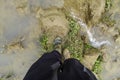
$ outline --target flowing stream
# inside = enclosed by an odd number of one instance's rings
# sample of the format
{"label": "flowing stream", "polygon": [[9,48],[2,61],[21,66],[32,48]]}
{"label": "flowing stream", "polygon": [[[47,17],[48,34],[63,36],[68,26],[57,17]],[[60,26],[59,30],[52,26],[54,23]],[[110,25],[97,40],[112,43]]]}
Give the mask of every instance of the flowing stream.
{"label": "flowing stream", "polygon": [[[120,55],[119,53],[120,49],[120,45],[118,44],[113,40],[112,41],[112,37],[110,37],[102,35],[100,36],[96,34],[98,33],[97,31],[95,35],[94,33],[95,36],[99,36],[99,39],[98,37],[96,38],[95,39],[92,33],[86,24],[84,23],[83,22],[80,18],[76,17],[74,13],[72,11],[71,15],[79,24],[80,26],[84,28],[88,36],[90,42],[92,46],[96,48],[100,48],[102,45],[106,45],[106,47],[102,50],[101,51],[105,53],[106,57],[105,55],[105,62],[103,64],[103,69],[101,74],[102,80],[117,80],[115,79],[120,77],[120,72],[119,74],[120,68],[119,69],[120,64]],[[96,41],[100,39],[100,37],[103,37],[102,39],[104,39],[101,41]],[[95,31],[95,29],[92,30]],[[109,33],[106,34],[109,35]],[[106,39],[107,39],[109,40],[104,40]],[[94,28],[93,26],[92,28]],[[99,31],[99,29],[97,30]]]}
{"label": "flowing stream", "polygon": [[83,27],[83,29],[84,27],[86,31],[90,42],[93,47],[98,48],[102,46],[103,45],[111,45],[111,44],[108,40],[102,41],[98,41],[95,39],[90,31],[91,30],[87,28],[89,27],[84,23],[83,22],[80,18],[76,17],[72,11],[71,16],[78,21],[79,25]]}

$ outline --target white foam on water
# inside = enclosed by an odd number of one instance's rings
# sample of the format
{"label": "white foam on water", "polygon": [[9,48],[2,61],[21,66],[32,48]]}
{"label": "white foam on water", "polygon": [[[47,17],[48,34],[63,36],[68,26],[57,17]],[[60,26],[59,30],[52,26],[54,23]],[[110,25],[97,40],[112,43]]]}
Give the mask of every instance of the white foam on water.
{"label": "white foam on water", "polygon": [[101,41],[97,41],[96,38],[95,39],[90,31],[90,29],[88,29],[88,27],[80,18],[76,17],[74,13],[72,11],[71,15],[76,21],[77,19],[77,21],[81,27],[82,25],[83,29],[84,27],[86,31],[90,42],[93,47],[98,48],[102,46],[103,45],[111,45],[111,43],[107,40]]}
{"label": "white foam on water", "polygon": [[[78,22],[80,26],[84,28],[88,36],[90,42],[93,47],[98,48],[102,46],[103,45],[108,45],[106,48],[102,49],[103,54],[104,53],[108,53],[106,54],[105,54],[104,58],[105,62],[103,64],[103,69],[100,75],[101,75],[102,80],[118,80],[115,78],[119,78],[120,76],[120,72],[119,74],[120,68],[119,69],[120,63],[120,47],[119,43],[116,43],[113,39],[112,41],[113,37],[113,36],[108,34],[111,34],[109,33],[104,33],[108,35],[109,35],[109,36],[110,37],[106,36],[107,40],[103,40],[104,37],[105,39],[105,34],[103,37],[102,34],[99,38],[97,34],[94,35],[97,35],[97,38],[94,37],[93,34],[88,27],[80,18],[76,17],[74,13],[71,13],[71,16]],[[102,38],[102,41],[99,40]],[[92,29],[94,30],[93,27]]]}

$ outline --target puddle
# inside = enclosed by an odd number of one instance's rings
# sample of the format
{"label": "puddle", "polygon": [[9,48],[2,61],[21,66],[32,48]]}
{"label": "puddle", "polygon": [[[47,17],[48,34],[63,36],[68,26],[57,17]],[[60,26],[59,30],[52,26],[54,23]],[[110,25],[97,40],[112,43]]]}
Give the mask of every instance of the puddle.
{"label": "puddle", "polygon": [[[36,19],[30,14],[20,15],[16,9],[15,5],[14,4],[14,0],[1,0],[0,3],[0,12],[1,10],[0,17],[0,75],[1,77],[6,75],[10,73],[8,72],[14,72],[12,73],[16,75],[16,77],[20,77],[17,79],[22,80],[26,72],[32,63],[37,59],[38,59],[39,55],[39,49],[38,49],[36,44],[36,40],[33,40],[38,36],[40,32],[38,23],[37,19]],[[23,43],[23,45],[24,45],[28,46],[24,49],[18,47],[21,47],[17,44],[13,45],[8,45],[15,43],[17,41],[19,42],[20,37],[26,37]],[[38,31],[36,32],[33,31],[36,30],[38,29]],[[35,34],[38,33],[38,35]],[[32,37],[33,35],[34,37],[34,38]]]}
{"label": "puddle", "polygon": [[[10,73],[12,73],[12,78],[11,76],[10,80],[22,80],[30,66],[39,58],[41,54],[43,54],[40,49],[39,41],[38,41],[41,34],[41,26],[39,21],[31,12],[32,7],[41,7],[44,9],[55,7],[59,8],[63,7],[64,3],[64,0],[43,0],[0,0],[0,12],[1,10],[0,17],[0,78],[4,76],[6,76]],[[54,12],[49,12],[52,13]],[[8,80],[7,78],[6,80]],[[49,16],[49,13],[48,14]]]}

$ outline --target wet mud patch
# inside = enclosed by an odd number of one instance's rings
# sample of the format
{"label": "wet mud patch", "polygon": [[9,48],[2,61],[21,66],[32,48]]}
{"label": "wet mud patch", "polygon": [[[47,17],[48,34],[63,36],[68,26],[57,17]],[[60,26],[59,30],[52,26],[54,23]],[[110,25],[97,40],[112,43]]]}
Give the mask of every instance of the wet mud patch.
{"label": "wet mud patch", "polygon": [[[115,1],[114,0],[111,7],[111,0],[103,0],[99,1],[91,0],[57,0],[50,0],[52,1],[46,0],[1,0],[0,3],[0,12],[1,10],[0,17],[0,79],[7,80],[22,80],[25,74],[31,65],[43,54],[44,50],[41,49],[43,49],[43,45],[47,46],[47,47],[49,51],[53,50],[52,46],[53,42],[56,37],[62,37],[64,44],[65,42],[64,47],[70,49],[68,50],[72,53],[71,56],[80,60],[85,65],[92,70],[95,72],[98,71],[100,62],[99,57],[102,53],[100,52],[104,52],[103,58],[102,71],[100,75],[101,76],[103,80],[119,80],[119,70],[120,56],[119,58],[120,52],[120,48],[119,43],[120,45],[120,41],[119,14],[119,0]],[[78,26],[78,23],[74,19],[69,17],[69,19],[65,16],[71,14],[71,12],[74,12],[78,18],[81,18],[84,23],[88,26],[89,32],[91,32],[93,36],[99,43],[99,41],[108,40],[113,45],[109,46],[102,46],[102,48],[98,49],[93,48],[93,45],[91,45],[89,37],[84,29],[80,26]],[[106,14],[104,16],[103,14],[107,9],[108,11],[109,9],[108,14],[113,14],[110,16]],[[40,44],[40,40],[42,38],[44,43],[45,44]],[[115,21],[117,23],[114,23],[114,19]],[[93,69],[95,66],[94,71]]]}

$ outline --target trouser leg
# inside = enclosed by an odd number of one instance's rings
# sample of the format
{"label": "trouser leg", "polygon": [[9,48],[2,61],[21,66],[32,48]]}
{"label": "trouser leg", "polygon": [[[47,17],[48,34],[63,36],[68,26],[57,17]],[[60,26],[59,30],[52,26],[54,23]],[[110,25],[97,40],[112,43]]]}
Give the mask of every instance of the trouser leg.
{"label": "trouser leg", "polygon": [[61,74],[62,78],[61,80],[97,80],[93,73],[83,65],[76,59],[67,59],[66,61],[65,59],[62,69],[62,74],[61,72],[62,76]]}
{"label": "trouser leg", "polygon": [[59,64],[61,61],[61,57],[60,53],[54,50],[55,51],[49,52],[51,53],[46,53],[33,64],[27,73],[24,79],[25,80],[48,80],[46,79],[50,80],[50,77],[51,79],[53,72],[54,74],[54,69],[55,69],[61,65]]}

